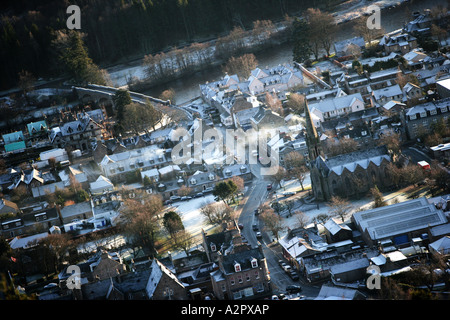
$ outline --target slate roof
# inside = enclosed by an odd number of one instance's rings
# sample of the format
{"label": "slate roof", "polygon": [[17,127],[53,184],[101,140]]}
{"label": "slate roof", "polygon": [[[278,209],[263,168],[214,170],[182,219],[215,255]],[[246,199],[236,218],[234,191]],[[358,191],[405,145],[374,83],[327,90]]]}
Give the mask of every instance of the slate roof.
{"label": "slate roof", "polygon": [[261,252],[259,248],[254,248],[247,251],[243,251],[235,253],[228,254],[222,256],[223,260],[222,261],[223,271],[227,274],[231,274],[236,272],[234,267],[236,263],[239,263],[242,271],[252,269],[251,263],[252,259],[257,259],[259,264],[259,259],[264,259],[264,256]]}
{"label": "slate roof", "polygon": [[357,151],[350,153],[346,154],[342,154],[331,158],[325,159],[320,156],[314,161],[314,165],[321,171],[323,176],[328,176],[332,172],[336,173],[337,175],[341,175],[345,168],[351,172],[353,172],[360,165],[364,170],[368,167],[370,163],[374,163],[377,167],[382,163],[383,159],[391,161],[387,151],[386,147],[382,146],[375,148],[361,151]]}

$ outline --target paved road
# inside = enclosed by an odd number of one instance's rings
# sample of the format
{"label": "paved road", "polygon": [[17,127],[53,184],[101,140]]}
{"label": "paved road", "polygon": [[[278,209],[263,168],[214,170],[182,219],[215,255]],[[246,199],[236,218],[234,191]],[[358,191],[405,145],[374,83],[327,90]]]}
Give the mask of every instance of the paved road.
{"label": "paved road", "polygon": [[[293,281],[288,275],[280,266],[278,262],[282,257],[280,245],[271,238],[264,230],[263,224],[255,214],[255,210],[263,203],[267,200],[268,191],[267,190],[267,184],[271,182],[269,177],[259,175],[260,164],[255,165],[251,165],[252,172],[254,172],[255,177],[247,192],[244,205],[241,210],[238,222],[244,226],[242,233],[252,247],[258,246],[258,243],[261,243],[270,274],[272,287],[275,294],[284,293],[287,285],[300,285],[303,289],[301,294],[311,299],[316,297],[320,290],[320,286],[311,285],[303,280],[300,276],[300,281]],[[257,224],[259,230],[262,234],[262,238],[256,239],[256,232],[252,228],[253,224]]]}

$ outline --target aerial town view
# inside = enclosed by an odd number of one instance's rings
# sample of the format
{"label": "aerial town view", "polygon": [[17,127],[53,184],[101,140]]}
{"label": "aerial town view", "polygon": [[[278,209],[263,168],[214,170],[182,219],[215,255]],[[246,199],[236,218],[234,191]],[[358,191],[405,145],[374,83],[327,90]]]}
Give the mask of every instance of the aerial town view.
{"label": "aerial town view", "polygon": [[[0,300],[78,301],[83,300],[177,300],[174,315],[264,314],[277,305],[306,304],[310,300],[450,300],[450,1],[444,0],[95,0],[4,0],[0,6]],[[240,308],[215,308],[221,301],[239,303]]]}

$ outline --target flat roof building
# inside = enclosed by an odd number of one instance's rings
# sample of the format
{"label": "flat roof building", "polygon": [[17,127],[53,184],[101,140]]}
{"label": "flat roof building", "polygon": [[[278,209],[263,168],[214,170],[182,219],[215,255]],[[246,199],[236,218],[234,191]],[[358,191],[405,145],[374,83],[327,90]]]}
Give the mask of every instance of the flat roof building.
{"label": "flat roof building", "polygon": [[354,213],[352,217],[352,220],[361,232],[363,240],[369,245],[376,245],[383,240],[391,240],[395,246],[400,246],[404,244],[409,244],[412,238],[419,236],[428,230],[428,228],[447,223],[447,218],[444,213],[436,208],[434,204],[430,203],[424,196],[420,198],[387,206]]}

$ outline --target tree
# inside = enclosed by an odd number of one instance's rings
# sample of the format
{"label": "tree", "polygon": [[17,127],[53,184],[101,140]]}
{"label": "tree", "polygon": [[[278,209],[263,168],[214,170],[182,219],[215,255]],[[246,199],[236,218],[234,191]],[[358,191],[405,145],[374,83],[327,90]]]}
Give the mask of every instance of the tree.
{"label": "tree", "polygon": [[234,211],[225,203],[211,203],[204,206],[200,209],[201,214],[205,217],[207,218],[208,223],[213,224],[220,224],[231,220],[235,217],[233,215]]}
{"label": "tree", "polygon": [[266,91],[265,97],[266,103],[272,111],[282,116],[284,115],[284,112],[281,101],[275,96],[277,95],[267,92]]}
{"label": "tree", "polygon": [[285,102],[286,107],[290,108],[293,112],[300,115],[304,112],[304,108],[306,104],[306,99],[304,95],[296,93],[290,93],[288,97],[288,99],[286,103]]}
{"label": "tree", "polygon": [[303,19],[295,18],[292,27],[292,37],[291,35],[293,46],[293,60],[299,63],[303,63],[310,60],[310,56],[312,51],[311,46],[309,42],[308,35],[310,31],[310,28],[307,22]]}
{"label": "tree", "polygon": [[331,216],[337,216],[341,218],[343,223],[345,220],[346,215],[350,213],[350,212],[353,208],[353,206],[346,200],[337,196],[332,196],[329,205],[328,203],[330,214],[331,212]]}
{"label": "tree", "polygon": [[262,45],[269,39],[271,34],[274,29],[274,26],[271,20],[257,20],[253,22],[253,27],[252,34],[257,43],[261,44]]}
{"label": "tree", "polygon": [[174,211],[170,211],[166,213],[165,212],[163,219],[163,224],[165,228],[171,237],[173,237],[176,232],[184,230],[184,226],[180,216],[175,212]]}
{"label": "tree", "polygon": [[309,223],[310,219],[304,212],[300,211],[296,211],[294,214],[295,219],[297,222],[297,226],[300,228],[305,228],[308,223]]}
{"label": "tree", "polygon": [[281,189],[281,181],[287,177],[287,172],[285,168],[281,166],[279,166],[276,168],[276,172],[272,177],[272,178],[275,184],[279,186]]}
{"label": "tree", "polygon": [[398,156],[399,155],[401,151],[401,147],[400,134],[392,131],[390,133],[384,134],[380,137],[379,145],[385,145],[389,151],[393,154],[394,158]]}
{"label": "tree", "polygon": [[160,94],[159,98],[165,101],[169,100],[171,105],[176,103],[175,96],[175,90],[172,88],[170,88],[165,90]]}
{"label": "tree", "polygon": [[250,75],[251,71],[257,67],[258,63],[256,58],[254,54],[245,54],[238,57],[231,57],[227,62],[223,69],[227,73],[231,75],[237,74],[240,79],[247,79]]}
{"label": "tree", "polygon": [[374,200],[373,208],[376,208],[386,206],[387,204],[383,197],[382,193],[381,193],[376,185],[374,187],[370,189],[371,194]]}
{"label": "tree", "polygon": [[310,8],[306,11],[306,15],[305,17],[308,22],[310,29],[309,37],[312,43],[313,51],[318,60],[318,52],[319,46],[323,48],[326,52],[329,57],[330,53],[330,50],[333,43],[335,32],[336,34],[337,28],[335,21],[334,23],[334,19],[330,14],[323,12],[319,9]]}
{"label": "tree", "polygon": [[124,202],[124,207],[122,211],[123,220],[121,224],[125,234],[130,238],[131,242],[134,246],[140,247],[151,256],[156,256],[155,242],[159,231],[158,219],[158,215],[161,211],[163,207],[162,201],[159,196],[142,193],[137,198],[127,199]]}
{"label": "tree", "polygon": [[214,199],[217,201],[222,200],[227,206],[228,202],[227,201],[231,199],[237,189],[237,187],[235,183],[231,180],[227,180],[227,181],[220,182],[214,187],[213,194],[216,198]]}
{"label": "tree", "polygon": [[116,110],[116,129],[120,132],[121,132],[125,129],[124,128],[122,123],[125,115],[125,107],[130,104],[132,103],[131,97],[127,89],[120,89],[115,92],[115,93],[113,97],[113,103]]}
{"label": "tree", "polygon": [[19,81],[18,83],[19,87],[22,91],[22,93],[28,103],[30,102],[29,99],[28,93],[33,90],[36,79],[33,75],[33,74],[26,70],[21,70],[21,71],[18,76],[19,76]]}
{"label": "tree", "polygon": [[172,235],[172,241],[175,247],[175,248],[182,249],[185,253],[188,257],[189,255],[189,250],[192,246],[194,243],[194,239],[190,233],[186,230],[184,229],[178,231]]}
{"label": "tree", "polygon": [[80,33],[74,30],[72,30],[65,33],[58,33],[59,36],[54,43],[57,51],[59,52],[59,60],[61,61],[70,77],[77,83],[85,84],[88,83],[93,83],[105,86],[106,82],[104,78],[104,74],[92,60],[89,56],[81,35]]}
{"label": "tree", "polygon": [[275,236],[278,241],[279,238],[279,232],[283,230],[284,230],[283,224],[282,222],[282,218],[273,211],[274,210],[270,208],[264,208],[263,212],[260,215],[261,220],[265,223],[265,228],[271,232]]}
{"label": "tree", "polygon": [[189,196],[187,195],[191,194],[192,190],[191,188],[184,185],[180,187],[177,192],[178,196],[184,197],[182,196]]}
{"label": "tree", "polygon": [[359,36],[361,36],[364,38],[365,42],[369,42],[368,43],[369,48],[372,44],[372,41],[385,33],[383,28],[378,29],[374,28],[375,29],[369,29],[367,26],[367,18],[363,17],[362,17],[358,19],[357,19],[354,25],[353,29],[355,33]]}
{"label": "tree", "polygon": [[320,214],[315,217],[314,216],[314,221],[320,224],[324,225],[329,219],[330,218],[329,215],[325,214],[326,213],[322,213]]}

